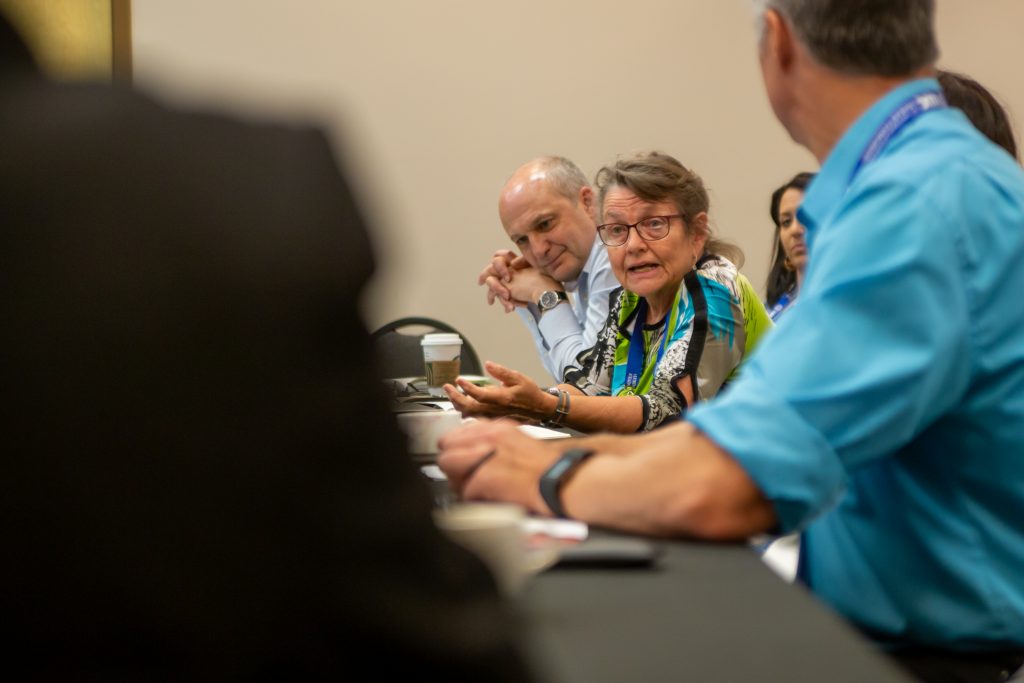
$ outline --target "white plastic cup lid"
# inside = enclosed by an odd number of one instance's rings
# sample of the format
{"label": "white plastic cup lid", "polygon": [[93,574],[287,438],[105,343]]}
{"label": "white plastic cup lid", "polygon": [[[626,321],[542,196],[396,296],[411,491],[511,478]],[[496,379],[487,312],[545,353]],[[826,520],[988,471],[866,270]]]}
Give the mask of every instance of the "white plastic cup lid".
{"label": "white plastic cup lid", "polygon": [[458,334],[448,333],[437,333],[433,334],[428,334],[424,335],[420,345],[424,346],[451,345],[462,345],[462,340]]}

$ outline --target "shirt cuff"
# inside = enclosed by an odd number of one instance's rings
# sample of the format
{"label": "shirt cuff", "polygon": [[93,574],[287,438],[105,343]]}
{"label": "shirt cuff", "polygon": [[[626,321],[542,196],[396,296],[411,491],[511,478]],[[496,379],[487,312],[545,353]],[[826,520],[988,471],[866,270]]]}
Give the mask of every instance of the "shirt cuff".
{"label": "shirt cuff", "polygon": [[538,322],[538,327],[549,348],[553,348],[561,338],[574,334],[579,334],[580,326],[571,305],[567,303],[561,303],[554,308],[544,313]]}
{"label": "shirt cuff", "polygon": [[838,456],[822,435],[810,425],[759,376],[746,373],[743,378],[714,400],[694,406],[686,415],[686,419],[732,456],[743,468],[774,507],[781,531],[787,533],[804,528],[816,517],[835,505],[845,488],[846,472]]}

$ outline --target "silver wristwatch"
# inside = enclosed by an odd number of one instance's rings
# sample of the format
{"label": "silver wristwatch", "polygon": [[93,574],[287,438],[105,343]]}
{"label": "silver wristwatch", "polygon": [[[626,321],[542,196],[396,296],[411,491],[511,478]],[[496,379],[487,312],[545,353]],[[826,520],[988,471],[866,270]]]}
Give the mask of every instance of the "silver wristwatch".
{"label": "silver wristwatch", "polygon": [[537,321],[544,313],[554,308],[564,301],[568,301],[568,296],[564,291],[552,290],[547,290],[542,292],[536,303],[532,303],[528,304],[528,308],[531,312]]}

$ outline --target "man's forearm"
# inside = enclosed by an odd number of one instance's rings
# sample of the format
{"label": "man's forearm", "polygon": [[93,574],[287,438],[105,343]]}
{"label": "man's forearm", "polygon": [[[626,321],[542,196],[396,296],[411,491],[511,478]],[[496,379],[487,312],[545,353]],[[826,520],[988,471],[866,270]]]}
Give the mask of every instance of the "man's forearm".
{"label": "man's forearm", "polygon": [[739,539],[771,529],[775,524],[774,510],[739,464],[704,435],[686,422],[643,435],[626,437],[602,435],[579,440],[579,445],[598,450],[566,485],[562,492],[564,507],[571,516],[592,524],[638,533],[662,536],[691,536],[716,539]]}

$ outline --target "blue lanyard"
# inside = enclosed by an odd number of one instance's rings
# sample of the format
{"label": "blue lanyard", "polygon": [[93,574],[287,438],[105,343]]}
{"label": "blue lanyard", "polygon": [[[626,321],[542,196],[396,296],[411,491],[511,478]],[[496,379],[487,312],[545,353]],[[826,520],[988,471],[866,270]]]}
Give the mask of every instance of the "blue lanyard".
{"label": "blue lanyard", "polygon": [[786,292],[779,297],[776,303],[769,312],[769,318],[773,321],[788,307],[792,299],[792,292]]}
{"label": "blue lanyard", "polygon": [[945,97],[940,90],[929,90],[914,96],[907,100],[884,121],[868,144],[860,158],[851,176],[851,182],[863,167],[876,159],[883,151],[893,137],[909,123],[928,111],[948,107]]}
{"label": "blue lanyard", "polygon": [[[630,394],[638,384],[645,365],[644,341],[643,334],[647,311],[647,300],[641,297],[638,303],[634,320],[634,325],[631,336],[624,389]],[[668,325],[671,318],[671,308],[665,315],[665,327],[655,365],[659,363],[665,351],[669,335]]]}

